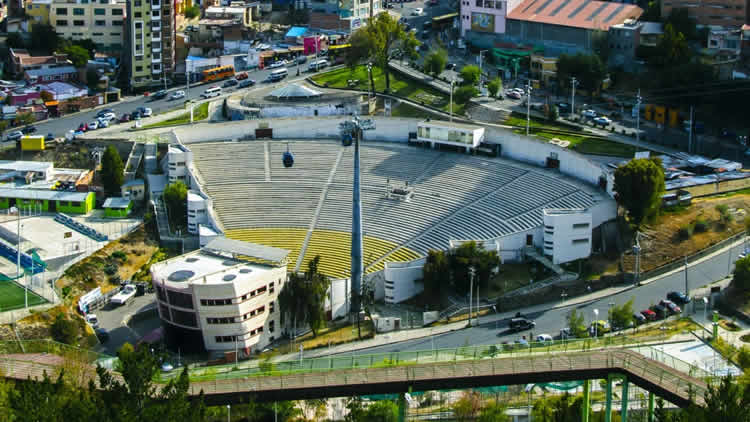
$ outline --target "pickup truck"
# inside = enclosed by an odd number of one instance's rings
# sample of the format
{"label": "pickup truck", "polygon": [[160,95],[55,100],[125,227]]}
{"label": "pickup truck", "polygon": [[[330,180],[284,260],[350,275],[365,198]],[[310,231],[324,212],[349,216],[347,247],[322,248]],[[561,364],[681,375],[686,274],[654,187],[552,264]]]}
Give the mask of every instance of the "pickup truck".
{"label": "pickup truck", "polygon": [[118,305],[123,305],[131,299],[136,295],[136,288],[133,284],[128,284],[119,292],[110,299],[111,303]]}

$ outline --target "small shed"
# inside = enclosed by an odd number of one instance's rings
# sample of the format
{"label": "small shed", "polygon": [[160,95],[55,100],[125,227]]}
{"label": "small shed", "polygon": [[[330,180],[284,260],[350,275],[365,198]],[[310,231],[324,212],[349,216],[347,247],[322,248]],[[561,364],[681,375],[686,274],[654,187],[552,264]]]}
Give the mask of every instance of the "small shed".
{"label": "small shed", "polygon": [[145,197],[145,181],[142,179],[134,179],[124,183],[121,187],[121,197],[133,200],[143,200]]}
{"label": "small shed", "polygon": [[124,218],[128,216],[132,210],[132,206],[133,202],[129,198],[111,197],[106,199],[103,206],[105,210],[105,217],[110,218]]}
{"label": "small shed", "polygon": [[43,151],[45,148],[45,136],[23,136],[21,139],[21,147],[22,151]]}

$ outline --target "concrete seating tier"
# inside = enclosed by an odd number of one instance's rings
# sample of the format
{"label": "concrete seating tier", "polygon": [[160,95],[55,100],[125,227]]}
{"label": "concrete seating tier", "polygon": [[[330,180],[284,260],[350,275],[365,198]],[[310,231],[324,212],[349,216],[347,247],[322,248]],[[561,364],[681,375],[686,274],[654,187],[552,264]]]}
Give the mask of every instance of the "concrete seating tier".
{"label": "concrete seating tier", "polygon": [[271,177],[274,181],[280,180],[293,181],[316,180],[323,182],[327,180],[341,148],[340,143],[330,142],[317,142],[302,141],[298,142],[289,142],[289,149],[294,157],[294,166],[286,169],[283,165],[282,158],[287,149],[287,142],[270,142],[270,155]]}
{"label": "concrete seating tier", "polygon": [[68,227],[74,230],[99,242],[104,242],[108,240],[108,236],[93,229],[79,222],[65,214],[61,213],[57,213],[54,218],[55,221]]}
{"label": "concrete seating tier", "polygon": [[288,257],[288,269],[293,270],[295,266],[302,246],[307,234],[307,230],[299,228],[248,228],[240,229],[226,230],[226,236],[232,239],[250,242],[290,250]]}
{"label": "concrete seating tier", "polygon": [[226,229],[253,227],[309,227],[319,201],[323,186],[322,184],[269,182],[265,183],[235,184],[209,188],[208,192],[214,201],[214,208]]}
{"label": "concrete seating tier", "polygon": [[265,151],[263,142],[227,142],[225,143],[200,143],[192,144],[188,147],[193,152],[194,162],[205,185],[211,185],[217,183],[236,183],[240,181],[265,181]]}
{"label": "concrete seating tier", "polygon": [[[360,153],[362,176],[363,185],[385,186],[389,178],[392,183],[402,184],[406,181],[413,183],[434,161],[440,158],[440,154],[422,149],[401,145],[376,144],[377,146],[370,144],[363,144]],[[334,182],[351,184],[353,172],[353,148],[349,147],[345,151],[336,173]]]}

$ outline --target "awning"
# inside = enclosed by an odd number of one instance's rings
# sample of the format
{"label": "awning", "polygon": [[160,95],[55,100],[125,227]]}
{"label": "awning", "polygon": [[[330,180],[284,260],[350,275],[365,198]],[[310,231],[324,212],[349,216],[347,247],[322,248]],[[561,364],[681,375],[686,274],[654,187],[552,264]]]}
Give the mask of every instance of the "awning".
{"label": "awning", "polygon": [[351,45],[349,44],[343,44],[341,45],[337,45],[329,46],[329,50],[331,50],[342,49],[351,47]]}
{"label": "awning", "polygon": [[59,102],[55,100],[53,101],[49,101],[44,103],[44,105],[48,107],[53,106],[58,106],[59,104]]}

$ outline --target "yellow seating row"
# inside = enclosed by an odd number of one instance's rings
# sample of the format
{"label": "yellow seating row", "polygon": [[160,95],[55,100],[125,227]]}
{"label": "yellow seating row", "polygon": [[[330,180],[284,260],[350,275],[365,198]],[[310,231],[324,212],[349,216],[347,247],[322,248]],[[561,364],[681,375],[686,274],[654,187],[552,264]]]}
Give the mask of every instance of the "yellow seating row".
{"label": "yellow seating row", "polygon": [[288,259],[289,265],[288,269],[293,270],[297,260],[300,251],[307,233],[307,229],[297,228],[250,228],[246,229],[235,229],[226,231],[226,236],[232,239],[250,242],[268,246],[281,248],[291,250]]}

